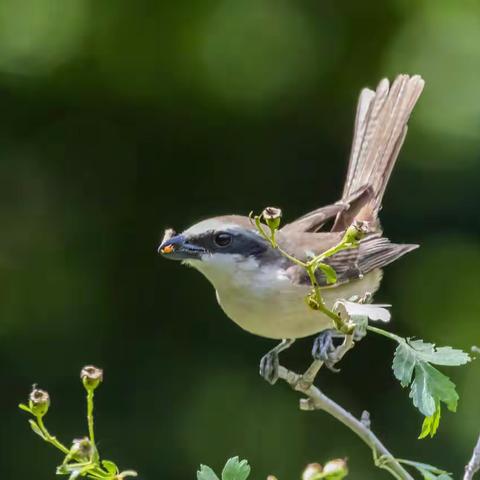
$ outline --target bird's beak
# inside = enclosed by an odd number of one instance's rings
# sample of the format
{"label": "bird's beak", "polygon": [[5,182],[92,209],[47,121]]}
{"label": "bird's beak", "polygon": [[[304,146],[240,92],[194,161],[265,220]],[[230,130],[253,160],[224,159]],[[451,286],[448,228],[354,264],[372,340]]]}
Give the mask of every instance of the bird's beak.
{"label": "bird's beak", "polygon": [[163,241],[158,248],[158,253],[161,253],[165,257],[169,259],[176,260],[199,259],[202,254],[205,253],[205,248],[189,243],[184,235],[177,235]]}

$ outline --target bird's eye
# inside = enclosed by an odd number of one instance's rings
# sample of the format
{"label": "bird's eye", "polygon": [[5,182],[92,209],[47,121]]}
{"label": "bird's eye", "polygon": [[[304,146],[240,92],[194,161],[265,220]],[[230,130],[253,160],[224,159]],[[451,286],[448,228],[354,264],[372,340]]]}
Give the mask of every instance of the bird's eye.
{"label": "bird's eye", "polygon": [[221,247],[225,247],[231,244],[232,240],[232,235],[228,233],[223,232],[217,233],[214,238],[214,241],[217,246]]}

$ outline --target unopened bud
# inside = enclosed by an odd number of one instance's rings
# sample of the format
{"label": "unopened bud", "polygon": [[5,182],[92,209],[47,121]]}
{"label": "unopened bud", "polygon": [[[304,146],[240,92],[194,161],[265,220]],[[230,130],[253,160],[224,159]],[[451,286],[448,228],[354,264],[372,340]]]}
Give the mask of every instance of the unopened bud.
{"label": "unopened bud", "polygon": [[103,370],[94,366],[85,366],[81,371],[80,377],[84,386],[88,390],[95,390],[98,386],[103,380]]}
{"label": "unopened bud", "polygon": [[29,399],[29,407],[33,415],[37,416],[42,417],[46,414],[49,408],[50,404],[50,398],[48,392],[44,391],[45,390],[38,389],[34,386],[30,394]]}
{"label": "unopened bud", "polygon": [[368,222],[362,221],[356,221],[346,230],[345,235],[346,240],[351,243],[356,243],[366,236],[366,234],[370,232],[370,228]]}
{"label": "unopened bud", "polygon": [[93,448],[91,443],[88,437],[85,437],[80,439],[74,439],[72,446],[70,451],[72,456],[77,460],[83,461],[87,461],[91,459],[93,455]]}
{"label": "unopened bud", "polygon": [[278,480],[277,477],[276,477],[273,475],[268,475],[267,480]]}
{"label": "unopened bud", "polygon": [[306,297],[305,300],[307,304],[311,309],[315,310],[319,310],[320,308],[320,306],[317,299],[315,291],[311,291]]}
{"label": "unopened bud", "polygon": [[267,207],[262,211],[262,216],[268,226],[272,230],[277,230],[280,225],[281,220],[282,212],[280,208],[272,207]]}
{"label": "unopened bud", "polygon": [[308,464],[302,474],[302,480],[311,480],[315,479],[317,475],[321,474],[323,471],[322,466],[318,463],[310,463],[312,464]]}
{"label": "unopened bud", "polygon": [[348,472],[347,463],[345,459],[335,459],[330,461],[324,466],[323,473],[326,478],[330,478],[332,479],[339,480],[347,476]]}

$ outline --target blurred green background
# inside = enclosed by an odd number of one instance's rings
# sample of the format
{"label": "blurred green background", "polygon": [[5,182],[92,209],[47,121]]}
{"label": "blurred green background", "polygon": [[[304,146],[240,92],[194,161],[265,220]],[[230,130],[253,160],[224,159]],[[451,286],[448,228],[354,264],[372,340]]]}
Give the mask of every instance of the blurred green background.
{"label": "blurred green background", "polygon": [[[387,234],[396,241],[421,242],[422,248],[388,268],[378,300],[394,303],[392,327],[396,332],[466,349],[480,342],[480,222],[479,209],[480,153],[480,7],[478,1],[419,0],[350,1],[220,0],[169,2],[146,0],[2,0],[0,4],[0,376],[0,478],[50,480],[60,456],[31,433],[24,415],[17,408],[35,381],[50,392],[53,405],[46,424],[65,441],[85,434],[83,392],[77,374],[89,362],[105,368],[105,382],[97,396],[98,439],[104,456],[141,472],[141,478],[192,479],[200,462],[219,468],[234,453],[250,459],[255,480],[272,473],[282,480],[297,479],[305,463],[347,456],[354,479],[390,478],[373,467],[369,450],[346,429],[322,413],[298,412],[298,397],[284,385],[269,387],[257,374],[258,360],[274,343],[248,335],[228,320],[217,305],[212,287],[195,271],[161,259],[155,252],[164,227],[183,228],[203,218],[225,213],[247,213],[271,204],[281,206],[289,218],[339,198],[349,150],[356,99],[360,89],[400,72],[419,73],[426,79],[426,89],[410,123],[410,131],[384,202],[383,221]],[[394,346],[384,339],[370,336],[342,362],[342,374],[322,373],[321,387],[357,415],[368,408],[375,430],[396,455],[436,464],[460,475],[480,428],[480,367],[476,364],[449,371],[462,394],[457,415],[446,413],[436,439],[417,441],[421,418],[389,371]],[[308,364],[311,338],[298,343],[283,358],[288,365],[299,370]]]}

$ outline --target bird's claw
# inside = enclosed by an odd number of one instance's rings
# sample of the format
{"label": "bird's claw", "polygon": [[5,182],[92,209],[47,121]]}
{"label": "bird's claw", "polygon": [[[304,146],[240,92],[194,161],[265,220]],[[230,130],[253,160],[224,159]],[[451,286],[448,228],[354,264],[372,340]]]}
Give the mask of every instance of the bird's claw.
{"label": "bird's claw", "polygon": [[271,385],[275,384],[278,379],[279,361],[279,356],[277,352],[271,351],[266,354],[261,358],[260,365],[260,375]]}
{"label": "bird's claw", "polygon": [[344,335],[339,335],[335,330],[326,330],[317,336],[314,341],[312,349],[312,357],[316,360],[322,361],[328,369],[336,373],[341,371],[333,366],[340,360],[338,353],[340,347],[338,347],[334,344],[334,338],[344,338]]}

